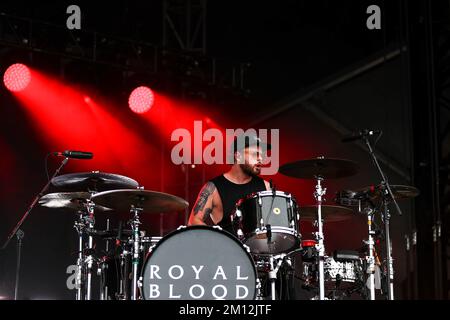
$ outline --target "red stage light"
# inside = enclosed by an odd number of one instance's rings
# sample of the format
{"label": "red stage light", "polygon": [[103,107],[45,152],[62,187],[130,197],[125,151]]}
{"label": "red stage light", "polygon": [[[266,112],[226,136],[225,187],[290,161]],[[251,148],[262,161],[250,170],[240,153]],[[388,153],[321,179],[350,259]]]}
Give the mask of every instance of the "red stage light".
{"label": "red stage light", "polygon": [[154,102],[154,95],[152,91],[152,90],[147,87],[142,86],[132,90],[134,91],[130,94],[129,101],[128,100],[130,109],[136,113],[141,114],[142,114],[148,111],[152,106]]}
{"label": "red stage light", "polygon": [[86,104],[90,104],[92,101],[90,97],[88,96],[84,96],[84,101]]}
{"label": "red stage light", "polygon": [[5,71],[3,80],[5,85],[10,91],[17,92],[23,91],[27,87],[31,80],[31,75],[30,71],[27,66],[18,63],[12,65]]}

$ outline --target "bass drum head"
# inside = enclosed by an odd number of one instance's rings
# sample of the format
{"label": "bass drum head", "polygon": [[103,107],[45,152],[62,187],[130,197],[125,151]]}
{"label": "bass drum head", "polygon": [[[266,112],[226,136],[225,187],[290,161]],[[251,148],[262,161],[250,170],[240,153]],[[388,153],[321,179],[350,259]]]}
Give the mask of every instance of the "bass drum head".
{"label": "bass drum head", "polygon": [[218,228],[214,228],[203,226],[192,226],[190,227],[183,227],[163,238],[149,253],[143,268],[142,279],[142,295],[145,300],[169,300],[173,299],[190,300],[251,300],[256,298],[257,273],[252,257],[238,240],[231,234]]}

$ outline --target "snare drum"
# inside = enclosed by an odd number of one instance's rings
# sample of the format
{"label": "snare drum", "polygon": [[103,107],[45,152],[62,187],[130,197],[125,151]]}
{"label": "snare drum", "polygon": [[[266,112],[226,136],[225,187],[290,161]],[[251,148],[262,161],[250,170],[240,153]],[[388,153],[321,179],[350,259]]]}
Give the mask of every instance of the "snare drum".
{"label": "snare drum", "polygon": [[182,227],[163,238],[147,255],[142,274],[140,286],[143,299],[148,300],[169,300],[173,299],[190,300],[250,300],[255,299],[257,292],[257,274],[253,260],[249,252],[239,240],[219,227],[192,226],[190,227]]}
{"label": "snare drum", "polygon": [[343,289],[356,286],[354,285],[359,281],[363,281],[362,278],[363,277],[362,264],[360,260],[336,260],[332,257],[326,256],[324,262],[325,281],[334,287],[339,287],[337,288]]}
{"label": "snare drum", "polygon": [[[324,277],[325,285],[327,290],[337,290],[335,289],[345,290],[351,288],[358,288],[364,281],[364,274],[361,259],[336,259],[331,256],[324,256]],[[303,276],[306,282],[312,287],[318,287],[319,283],[319,271],[317,263],[303,263]]]}
{"label": "snare drum", "polygon": [[236,209],[232,216],[233,227],[235,233],[245,244],[249,246],[252,253],[259,254],[277,254],[291,251],[299,248],[300,242],[300,234],[298,230],[298,223],[299,217],[296,202],[291,194],[279,191],[264,191],[258,192],[238,201],[236,205]]}

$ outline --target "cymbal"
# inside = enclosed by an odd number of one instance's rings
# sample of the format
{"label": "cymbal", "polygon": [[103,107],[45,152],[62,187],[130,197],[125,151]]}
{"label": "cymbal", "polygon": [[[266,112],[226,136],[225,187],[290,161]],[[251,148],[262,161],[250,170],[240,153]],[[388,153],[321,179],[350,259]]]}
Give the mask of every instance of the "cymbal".
{"label": "cymbal", "polygon": [[125,189],[136,188],[139,186],[137,181],[125,176],[115,174],[99,172],[100,171],[91,171],[93,172],[76,173],[63,175],[53,178],[51,182],[53,186],[62,191],[94,191],[99,192],[108,190]]}
{"label": "cymbal", "polygon": [[143,209],[143,213],[156,213],[180,211],[188,207],[188,202],[178,197],[169,194],[153,191],[134,189],[126,189],[122,190],[114,190],[106,191],[93,195],[91,199],[95,204],[112,208],[118,211],[129,211],[132,206]]}
{"label": "cymbal", "polygon": [[315,179],[319,176],[327,179],[347,177],[355,174],[358,172],[359,166],[354,162],[349,160],[328,158],[319,157],[319,158],[310,159],[297,161],[283,165],[279,169],[280,173],[291,177],[305,179]]}
{"label": "cymbal", "polygon": [[[39,199],[39,204],[44,207],[53,208],[65,208],[78,211],[86,209],[86,204],[91,197],[91,193],[87,192],[64,192],[62,193],[50,193],[45,195]],[[111,211],[112,209],[106,207],[100,206],[95,206],[95,211]]]}
{"label": "cymbal", "polygon": [[[396,200],[404,200],[413,198],[419,195],[420,191],[416,188],[412,186],[398,185],[391,185],[391,190]],[[360,190],[359,193],[366,193],[371,201],[382,200],[383,196],[383,189],[382,185],[377,185],[379,186],[374,186],[366,187]],[[388,194],[388,200],[390,197]]]}
{"label": "cymbal", "polygon": [[[343,221],[351,218],[354,213],[354,211],[348,208],[340,206],[330,205],[322,205],[321,207],[322,219],[326,222],[334,222]],[[317,205],[312,205],[310,206],[303,206],[299,207],[300,221],[313,221],[317,220],[317,215],[318,209]]]}

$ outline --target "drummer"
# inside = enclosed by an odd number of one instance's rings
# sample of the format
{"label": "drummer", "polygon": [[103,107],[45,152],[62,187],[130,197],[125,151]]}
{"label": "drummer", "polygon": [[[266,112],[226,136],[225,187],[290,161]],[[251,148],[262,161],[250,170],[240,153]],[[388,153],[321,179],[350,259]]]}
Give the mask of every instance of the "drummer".
{"label": "drummer", "polygon": [[189,221],[189,225],[209,225],[207,226],[219,225],[225,230],[232,232],[231,215],[238,200],[253,193],[271,189],[269,182],[259,177],[261,172],[263,152],[270,150],[270,144],[263,143],[257,135],[246,134],[234,139],[232,146],[233,156],[234,162],[229,171],[207,182],[202,188],[198,196],[190,215]]}

